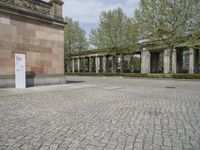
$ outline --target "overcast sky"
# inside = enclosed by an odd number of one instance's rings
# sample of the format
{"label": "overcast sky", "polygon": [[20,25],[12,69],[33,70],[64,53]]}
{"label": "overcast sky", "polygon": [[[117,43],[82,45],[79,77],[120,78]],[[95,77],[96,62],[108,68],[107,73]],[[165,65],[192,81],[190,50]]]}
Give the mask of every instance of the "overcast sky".
{"label": "overcast sky", "polygon": [[[85,29],[88,35],[92,28],[96,28],[98,25],[99,17],[100,13],[104,10],[108,10],[113,9],[119,7],[121,7],[128,16],[133,16],[133,11],[134,13],[135,8],[137,8],[139,3],[139,0],[62,0],[64,1],[63,16],[63,17],[67,16],[73,18],[73,20],[78,20],[81,26],[81,27]],[[47,1],[49,0],[45,0]]]}

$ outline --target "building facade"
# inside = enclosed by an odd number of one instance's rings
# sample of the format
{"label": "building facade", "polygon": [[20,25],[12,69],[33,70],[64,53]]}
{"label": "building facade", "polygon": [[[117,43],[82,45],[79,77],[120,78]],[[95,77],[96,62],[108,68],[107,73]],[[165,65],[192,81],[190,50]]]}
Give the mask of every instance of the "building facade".
{"label": "building facade", "polygon": [[60,0],[50,0],[49,2],[45,2],[41,0],[1,0],[0,3],[0,87],[14,87],[15,67],[15,54],[17,53],[26,55],[26,66],[27,86],[50,84],[63,83],[65,82],[64,71],[64,28],[67,24],[63,21],[62,12],[62,8],[63,2]]}

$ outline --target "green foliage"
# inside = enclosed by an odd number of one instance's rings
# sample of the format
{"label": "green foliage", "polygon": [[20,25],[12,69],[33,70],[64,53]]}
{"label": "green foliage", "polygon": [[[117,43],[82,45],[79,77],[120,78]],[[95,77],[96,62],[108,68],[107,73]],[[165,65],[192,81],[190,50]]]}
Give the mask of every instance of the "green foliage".
{"label": "green foliage", "polygon": [[[103,11],[100,16],[100,24],[98,28],[91,31],[90,37],[90,41],[92,45],[99,49],[105,49],[110,52],[123,52],[123,50],[127,50],[130,46],[131,45],[136,45],[137,37],[137,32],[135,24],[134,24],[132,19],[127,17],[124,13],[121,8],[116,9],[112,10],[105,12],[107,11]],[[128,47],[127,49],[125,48]]]}
{"label": "green foliage", "polygon": [[[137,27],[140,38],[151,42],[155,42],[157,45],[161,45],[171,50],[170,56],[170,60],[172,60],[172,50],[177,46],[183,43],[190,46],[200,41],[197,37],[200,35],[199,30],[200,10],[199,12],[200,0],[141,0],[139,9],[136,10],[135,15],[135,23]],[[172,72],[172,61],[170,61],[170,72]]]}
{"label": "green foliage", "polygon": [[65,20],[68,23],[65,28],[64,37],[65,56],[65,59],[67,59],[70,55],[81,51],[89,49],[88,48],[88,43],[86,37],[85,39],[85,34],[86,34],[84,30],[80,27],[79,22],[75,21],[74,21],[70,18],[66,17]]}
{"label": "green foliage", "polygon": [[140,72],[141,65],[141,61],[140,58],[136,57],[135,56],[133,60],[132,58],[132,63],[131,61],[134,71],[135,72]]}
{"label": "green foliage", "polygon": [[188,35],[193,35],[199,33],[199,16],[200,10],[199,12],[200,1],[198,0],[141,0],[139,9],[136,10],[135,15],[135,23],[137,24],[137,28],[141,39],[146,39],[152,41],[159,41],[161,42],[169,48],[171,48],[183,42],[187,42],[190,37],[192,37]]}

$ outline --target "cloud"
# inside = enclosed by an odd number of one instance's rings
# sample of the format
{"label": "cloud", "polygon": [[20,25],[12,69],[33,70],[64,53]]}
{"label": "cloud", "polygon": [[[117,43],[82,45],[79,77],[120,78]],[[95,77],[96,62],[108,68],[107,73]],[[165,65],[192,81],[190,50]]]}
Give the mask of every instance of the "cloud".
{"label": "cloud", "polygon": [[91,0],[66,0],[65,4],[64,5],[64,11],[63,9],[64,16],[68,16],[74,18],[72,19],[79,20],[80,22],[89,23],[97,23],[99,18],[99,13],[100,15],[101,11],[115,8],[119,6],[119,4],[107,5],[99,1]]}
{"label": "cloud", "polygon": [[134,9],[137,8],[139,1],[140,0],[64,0],[64,2],[63,15],[66,16],[70,17],[83,23],[97,23],[99,19],[99,16],[102,11],[107,10],[113,9],[119,7],[121,7],[127,15],[132,16],[133,16]]}
{"label": "cloud", "polygon": [[[96,28],[98,24],[99,18],[100,13],[103,11],[110,10],[114,9],[118,7],[121,7],[126,14],[131,17],[133,16],[134,11],[138,6],[140,0],[63,0],[64,4],[63,9],[63,16],[66,17],[66,16],[69,17],[73,18],[73,20],[79,21],[81,26],[81,27],[85,29],[87,33],[87,37],[92,28]],[[47,1],[49,0],[44,0]]]}

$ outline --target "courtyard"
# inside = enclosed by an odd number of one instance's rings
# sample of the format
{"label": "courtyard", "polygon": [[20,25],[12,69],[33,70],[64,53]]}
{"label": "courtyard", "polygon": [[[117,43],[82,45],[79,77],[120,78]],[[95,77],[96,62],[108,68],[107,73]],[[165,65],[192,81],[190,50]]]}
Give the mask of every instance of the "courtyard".
{"label": "courtyard", "polygon": [[69,83],[62,85],[44,86],[27,88],[22,90],[18,89],[0,89],[0,149],[19,150],[25,149],[30,150],[55,150],[76,149],[101,150],[105,149],[110,150],[114,149],[121,150],[127,150],[131,149],[138,150],[155,150],[164,149],[162,150],[200,149],[200,81],[195,80],[146,79],[111,77],[70,77],[66,77]]}

